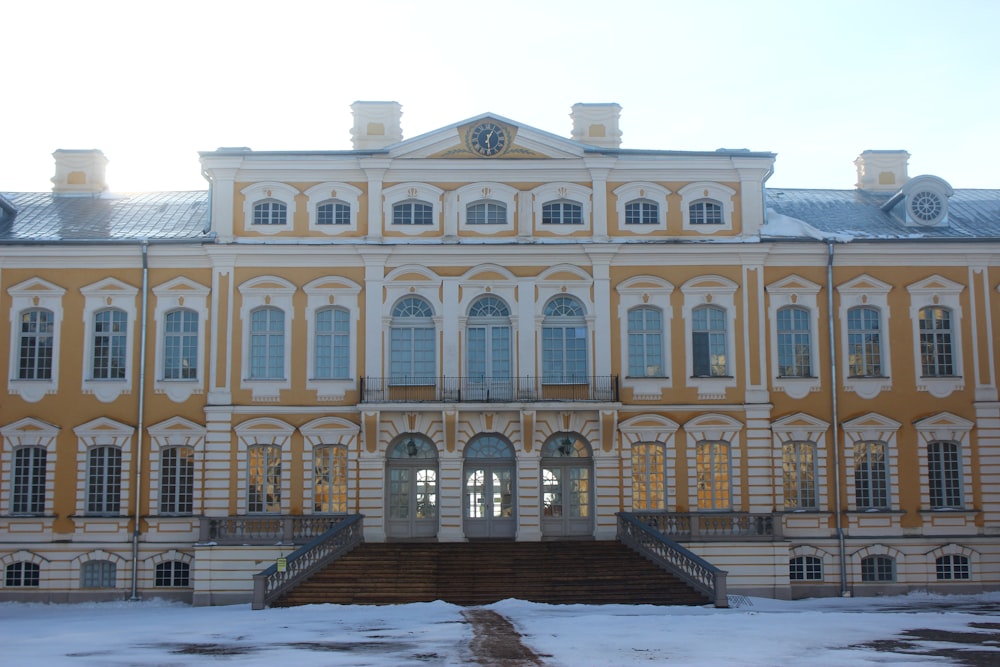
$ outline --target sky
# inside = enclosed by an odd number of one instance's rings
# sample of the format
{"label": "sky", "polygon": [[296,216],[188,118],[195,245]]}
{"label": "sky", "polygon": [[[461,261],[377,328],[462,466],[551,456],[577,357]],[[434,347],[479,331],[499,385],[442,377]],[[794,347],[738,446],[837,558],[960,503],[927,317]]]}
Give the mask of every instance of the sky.
{"label": "sky", "polygon": [[5,4],[0,41],[0,191],[49,191],[55,149],[101,149],[109,160],[106,177],[113,192],[205,189],[197,152],[240,145],[259,150],[350,150],[351,104],[358,100],[392,100],[401,103],[404,140],[488,112],[564,137],[571,134],[570,108],[577,102],[612,102],[620,104],[623,149],[705,150],[745,148],[778,154],[771,187],[854,188],[854,159],[866,149],[903,149],[911,153],[909,175],[935,174],[959,188],[999,188],[1000,108],[1000,3],[993,0],[755,0],[494,0],[363,0],[174,0],[164,3],[111,0],[40,0]]}
{"label": "sky", "polygon": [[[933,651],[963,650],[981,652],[975,664],[985,664],[988,652],[1000,656],[1000,593],[943,597],[921,593],[895,597],[782,601],[748,597],[733,608],[695,607],[552,605],[506,600],[486,607],[510,620],[524,645],[540,657],[547,667],[614,667],[646,665],[772,667],[776,665],[831,667],[874,665],[881,667],[958,664],[929,654]],[[312,605],[285,609],[250,610],[249,605],[192,608],[178,603],[153,600],[53,605],[0,602],[0,643],[5,667],[114,667],[130,665],[211,665],[325,667],[425,667],[475,664],[469,648],[473,628],[463,620],[462,608],[442,602],[383,606]],[[909,642],[904,631],[928,629],[946,633],[963,633]],[[877,650],[870,642],[901,640],[889,652]]]}

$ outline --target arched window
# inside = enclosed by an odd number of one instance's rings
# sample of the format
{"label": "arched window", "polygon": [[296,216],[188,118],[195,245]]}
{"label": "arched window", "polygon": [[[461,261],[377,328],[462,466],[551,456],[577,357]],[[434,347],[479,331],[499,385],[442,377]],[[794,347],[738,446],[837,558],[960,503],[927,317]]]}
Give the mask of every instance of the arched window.
{"label": "arched window", "polygon": [[696,225],[723,225],[725,222],[721,203],[715,200],[709,199],[701,199],[691,203],[689,210],[689,224]]}
{"label": "arched window", "polygon": [[704,441],[697,444],[696,453],[696,472],[698,508],[702,510],[731,510],[730,448],[728,443],[719,441]]}
{"label": "arched window", "polygon": [[19,350],[18,363],[18,379],[26,380],[51,379],[53,367],[54,314],[50,311],[45,309],[31,309],[20,313],[20,328],[18,346]]}
{"label": "arched window", "polygon": [[950,309],[939,307],[927,307],[919,310],[919,335],[921,366],[921,375],[925,377],[940,377],[956,375],[955,371],[952,326],[952,315]]}
{"label": "arched window", "polygon": [[545,305],[542,335],[542,362],[543,382],[557,384],[579,384],[588,380],[587,346],[587,327],[584,308],[578,300],[569,296],[556,296]]}
{"label": "arched window", "polygon": [[645,306],[632,308],[628,312],[628,348],[629,360],[628,373],[629,377],[662,377],[666,376],[663,355],[663,321],[661,309]]}
{"label": "arched window", "polygon": [[542,211],[542,224],[583,225],[583,210],[581,205],[576,202],[565,200],[558,200],[543,204]]}
{"label": "arched window", "polygon": [[198,379],[198,364],[199,330],[198,313],[189,309],[177,309],[167,313],[165,317],[164,332],[163,361],[163,378],[167,380],[175,380]]}
{"label": "arched window", "polygon": [[190,565],[182,561],[164,561],[156,565],[154,584],[157,587],[190,587]]}
{"label": "arched window", "polygon": [[160,498],[159,513],[167,515],[187,515],[192,513],[193,509],[194,485],[194,448],[186,446],[174,446],[161,449],[159,500]]}
{"label": "arched window", "polygon": [[429,303],[421,297],[409,296],[400,300],[393,309],[390,333],[390,374],[392,384],[433,384],[437,373],[435,337],[435,326],[432,318],[433,311]]}
{"label": "arched window", "polygon": [[870,556],[862,559],[861,564],[862,582],[891,582],[896,580],[896,573],[895,560],[888,556]]}
{"label": "arched window", "polygon": [[484,200],[467,205],[466,213],[466,224],[475,225],[503,225],[507,223],[507,213],[506,206],[502,203],[490,200]]}
{"label": "arched window", "polygon": [[726,312],[722,307],[705,305],[694,308],[692,312],[692,327],[693,377],[724,377],[729,375],[727,353],[728,347],[726,325]]}
{"label": "arched window", "polygon": [[98,311],[94,314],[93,334],[92,379],[124,379],[126,375],[127,343],[127,315],[125,311],[119,309],[111,308]]}
{"label": "arched window", "polygon": [[250,334],[250,361],[249,368],[250,378],[255,380],[284,378],[285,336],[285,318],[282,310],[274,307],[262,307],[251,311]]}
{"label": "arched window", "polygon": [[324,445],[314,449],[314,513],[345,513],[347,509],[347,448],[342,446]]}
{"label": "arched window", "polygon": [[5,569],[5,587],[38,587],[40,584],[40,568],[38,564],[26,561],[19,561],[7,565]]}
{"label": "arched window", "polygon": [[650,443],[637,443],[632,446],[632,486],[633,508],[637,511],[662,511],[666,509],[666,452],[663,443],[654,442]]}
{"label": "arched window", "polygon": [[393,205],[393,225],[433,225],[433,206],[428,203],[416,200],[409,200]]}
{"label": "arched window", "polygon": [[783,471],[784,505],[785,510],[818,509],[817,490],[817,480],[816,445],[812,442],[788,441],[783,444],[782,459]]}
{"label": "arched window", "polygon": [[625,205],[625,224],[652,224],[654,225],[659,223],[659,215],[658,206],[655,202],[645,199],[641,199],[628,202]]}
{"label": "arched window", "polygon": [[870,306],[861,306],[848,309],[848,377],[882,377],[882,341],[880,323],[881,317],[878,309]]}
{"label": "arched window", "polygon": [[822,560],[814,556],[798,556],[793,558],[789,559],[789,579],[792,581],[822,581],[823,577],[822,568]]}
{"label": "arched window", "polygon": [[350,315],[348,309],[337,307],[330,307],[317,310],[315,316],[314,358],[315,362],[314,375],[315,379],[347,379],[351,378],[350,359]]}
{"label": "arched window", "polygon": [[247,500],[248,504],[247,509],[248,513],[281,513],[281,451],[279,447],[274,445],[257,445],[248,448],[247,453],[248,458],[247,475],[248,491]]}
{"label": "arched window", "polygon": [[510,311],[504,300],[492,295],[485,295],[476,299],[469,308],[466,333],[467,347],[466,372],[470,382],[483,382],[489,379],[506,381],[512,376]]}
{"label": "arched window", "polygon": [[809,311],[801,307],[785,307],[777,310],[777,326],[779,377],[808,377],[812,376],[810,317]]}
{"label": "arched window", "polygon": [[287,225],[287,205],[284,203],[275,199],[267,199],[257,202],[253,206],[253,225]]}
{"label": "arched window", "polygon": [[317,213],[316,224],[321,225],[351,225],[351,210],[350,205],[342,201],[336,199],[324,201],[317,205]]}

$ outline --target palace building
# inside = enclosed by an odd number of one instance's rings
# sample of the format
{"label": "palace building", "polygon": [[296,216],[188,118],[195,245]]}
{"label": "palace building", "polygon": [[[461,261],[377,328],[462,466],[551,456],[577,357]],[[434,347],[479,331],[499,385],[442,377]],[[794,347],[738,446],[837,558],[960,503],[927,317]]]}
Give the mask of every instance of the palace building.
{"label": "palace building", "polygon": [[675,151],[622,149],[618,104],[576,104],[569,139],[489,113],[404,140],[396,102],[356,102],[352,151],[280,151],[223,148],[200,154],[206,192],[109,193],[100,150],[58,150],[51,193],[0,193],[0,309],[6,391],[0,405],[0,599],[62,601],[163,596],[207,605],[250,601],[255,574],[358,514],[364,542],[616,540],[630,519],[726,572],[728,592],[777,597],[1000,589],[1000,362],[1000,190],[959,190],[938,176],[907,174],[907,152],[866,150],[856,159],[857,187],[848,191],[768,188],[776,155],[746,150]]}

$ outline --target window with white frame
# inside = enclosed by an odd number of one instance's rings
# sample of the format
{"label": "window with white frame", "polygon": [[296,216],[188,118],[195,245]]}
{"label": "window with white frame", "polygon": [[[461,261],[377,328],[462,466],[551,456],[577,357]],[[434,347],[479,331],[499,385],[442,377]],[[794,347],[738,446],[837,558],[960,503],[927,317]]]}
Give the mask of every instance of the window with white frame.
{"label": "window with white frame", "polygon": [[684,296],[683,314],[686,337],[686,384],[697,389],[699,400],[725,398],[727,389],[737,386],[734,370],[735,356],[735,293],[738,287],[736,283],[720,276],[707,275],[688,280],[680,289]]}
{"label": "window with white frame", "polygon": [[649,306],[638,306],[628,310],[628,377],[663,377],[666,373],[664,359],[663,330],[663,317],[661,309]]}
{"label": "window with white frame", "polygon": [[886,510],[890,508],[889,491],[889,466],[886,442],[874,440],[856,441],[853,446],[853,458],[855,501],[856,510]]}
{"label": "window with white frame", "polygon": [[957,554],[950,554],[939,557],[935,560],[935,569],[936,579],[940,581],[951,580],[969,580],[971,577],[971,570],[968,556]]}
{"label": "window with white frame", "polygon": [[469,204],[466,208],[466,224],[471,225],[507,225],[507,209],[505,204],[498,202],[485,200]]}
{"label": "window with white frame", "polygon": [[632,506],[635,511],[662,511],[666,509],[667,487],[666,462],[666,449],[664,444],[659,442],[641,442],[631,445],[632,485]]}
{"label": "window with white frame", "polygon": [[733,229],[733,219],[735,190],[719,183],[709,182],[696,182],[681,188],[678,192],[681,196],[681,208],[683,219],[683,230],[706,234],[711,234],[721,231],[729,231]]}
{"label": "window with white frame", "polygon": [[106,560],[91,560],[82,564],[80,568],[80,584],[81,588],[115,588],[116,584],[117,571],[117,567],[116,563]]}
{"label": "window with white frame", "polygon": [[84,320],[86,322],[83,391],[95,395],[101,402],[110,402],[120,395],[131,391],[132,343],[134,332],[131,323],[136,321],[137,312],[135,300],[138,290],[132,286],[110,278],[80,289],[85,297]]}
{"label": "window with white frame", "polygon": [[159,511],[160,515],[190,515],[193,511],[194,485],[194,448],[189,446],[168,446],[160,449]]}
{"label": "window with white frame", "polygon": [[280,396],[280,390],[290,388],[290,347],[287,343],[292,328],[293,298],[296,287],[284,279],[271,276],[260,276],[238,286],[242,297],[240,314],[245,365],[240,386],[251,390],[255,401],[276,401]]}
{"label": "window with white frame", "polygon": [[341,234],[357,231],[358,227],[357,219],[360,199],[363,193],[360,189],[346,183],[338,182],[325,182],[311,187],[305,191],[310,230],[330,235]]}
{"label": "window with white frame", "polygon": [[351,281],[339,277],[327,276],[315,280],[302,287],[307,296],[306,321],[308,330],[307,366],[309,370],[306,387],[316,391],[319,400],[343,400],[347,391],[355,386],[354,379],[357,367],[357,324],[359,316],[358,296],[362,288]]}
{"label": "window with white frame", "polygon": [[457,216],[458,229],[479,235],[491,235],[514,230],[514,212],[517,207],[518,190],[506,184],[491,182],[476,182],[446,193],[446,214],[449,226],[445,233],[454,233],[449,227]]}
{"label": "window with white frame", "polygon": [[891,582],[896,580],[896,562],[891,556],[877,555],[862,558],[861,563],[861,568],[862,582],[866,583]]}
{"label": "window with white frame", "polygon": [[37,402],[46,394],[56,391],[58,379],[61,323],[62,319],[62,298],[66,290],[36,277],[8,288],[8,293],[11,297],[11,329],[10,362],[9,391],[31,402]]}
{"label": "window with white frame", "polygon": [[[489,381],[507,382],[512,376],[512,354],[510,310],[507,304],[495,295],[484,295],[479,297],[469,306],[466,324],[466,374],[470,383],[485,383]],[[496,388],[501,390],[510,388],[504,385]]]}
{"label": "window with white frame", "polygon": [[695,462],[697,485],[697,501],[699,510],[730,510],[732,506],[731,493],[731,480],[730,447],[729,443],[722,441],[703,441],[696,444],[696,458]]}
{"label": "window with white frame", "polygon": [[936,398],[943,398],[964,387],[960,341],[962,313],[960,296],[965,287],[940,276],[935,275],[906,287],[911,296],[910,313],[914,327],[914,366],[920,370],[917,380],[917,391],[926,391]]}
{"label": "window with white frame", "polygon": [[620,228],[631,233],[645,234],[655,231],[662,231],[666,229],[666,218],[669,190],[657,184],[644,182],[632,182],[614,189],[614,194],[616,198],[616,210]]}
{"label": "window with white frame", "polygon": [[808,309],[796,306],[789,306],[778,309],[777,315],[778,376],[783,377],[809,377],[813,374],[812,369],[812,344],[811,319]]}
{"label": "window with white frame", "polygon": [[963,491],[962,458],[958,442],[940,441],[933,441],[927,444],[927,463],[929,487],[929,502],[931,509],[959,509],[963,507]]}
{"label": "window with white frame", "polygon": [[193,380],[198,378],[200,329],[198,312],[185,308],[179,308],[164,314],[163,375],[164,380]]}
{"label": "window with white frame", "polygon": [[319,309],[314,314],[315,327],[314,346],[314,367],[313,376],[317,379],[349,379],[351,375],[350,359],[351,319],[349,311],[345,308],[331,306]]}
{"label": "window with white frame", "polygon": [[40,515],[45,513],[47,478],[47,452],[44,446],[24,446],[13,449],[12,487],[11,492],[11,513],[15,515]]}
{"label": "window with white frame", "polygon": [[392,385],[408,384],[433,385],[437,374],[435,328],[432,308],[426,300],[417,296],[408,296],[399,300],[393,308],[390,329],[390,375]]}
{"label": "window with white frame", "polygon": [[571,183],[549,183],[532,190],[533,211],[536,230],[559,235],[571,234],[584,229],[589,230],[591,226],[591,189]]}
{"label": "window with white frame", "polygon": [[280,182],[262,182],[253,184],[241,190],[244,202],[244,230],[264,234],[275,234],[289,229],[293,226],[296,209],[296,196],[300,193],[296,188]]}
{"label": "window with white frame", "polygon": [[819,311],[818,296],[820,285],[793,274],[767,285],[769,326],[771,338],[771,370],[773,374],[772,386],[776,390],[783,391],[793,398],[803,398],[810,393],[820,389],[819,370],[816,363],[819,354],[817,337],[814,333],[819,327]]}
{"label": "window with white frame", "polygon": [[107,445],[92,447],[87,451],[87,483],[85,512],[89,515],[102,516],[116,516],[120,514],[122,494],[122,453],[120,448]]}
{"label": "window with white frame", "polygon": [[156,564],[154,576],[154,586],[159,587],[190,587],[190,564],[182,561],[166,561]]}
{"label": "window with white frame", "polygon": [[19,561],[7,565],[5,569],[5,587],[40,587],[40,565],[29,561]]}
{"label": "window with white frame", "polygon": [[890,348],[892,341],[887,329],[890,313],[888,298],[892,286],[865,274],[836,287],[840,295],[839,317],[841,324],[842,381],[844,389],[867,399],[875,398],[880,392],[892,389]]}
{"label": "window with white frame", "polygon": [[951,511],[964,509],[973,497],[973,489],[969,471],[974,468],[971,453],[971,433],[974,423],[951,413],[943,412],[914,422],[920,446],[921,484],[921,495],[931,510]]}
{"label": "window with white frame", "polygon": [[403,183],[384,189],[383,194],[383,210],[384,218],[391,231],[409,235],[419,235],[431,231],[440,231],[442,216],[442,199],[444,191],[434,186],[424,183]]}
{"label": "window with white frame", "polygon": [[653,276],[636,276],[625,281],[616,287],[620,300],[618,314],[621,339],[627,342],[622,347],[621,367],[628,370],[622,380],[622,387],[633,389],[633,398],[639,400],[656,400],[662,398],[662,391],[671,386],[671,360],[668,355],[670,348],[670,324],[672,313],[669,300],[674,287],[669,283]]}
{"label": "window with white frame", "polygon": [[247,449],[247,512],[252,514],[281,512],[282,487],[282,468],[281,449],[274,445],[253,445]]}
{"label": "window with white frame", "polygon": [[315,513],[347,513],[347,447],[336,445],[321,445],[313,449],[314,474],[313,479],[313,509]]}
{"label": "window with white frame", "polygon": [[153,288],[155,299],[155,318],[158,334],[156,338],[156,357],[158,361],[158,370],[154,384],[157,393],[166,394],[172,401],[182,402],[203,390],[205,377],[202,361],[205,357],[206,335],[206,321],[208,317],[208,301],[209,289],[184,277],[178,277]]}
{"label": "window with white frame", "polygon": [[822,560],[815,556],[797,556],[789,559],[789,580],[794,582],[797,581],[822,581],[823,575]]}
{"label": "window with white frame", "polygon": [[543,309],[544,317],[542,331],[542,366],[543,382],[549,384],[573,384],[588,382],[588,333],[584,307],[576,298],[569,296],[557,296],[548,301]]}
{"label": "window with white frame", "polygon": [[816,443],[808,441],[785,441],[782,446],[782,463],[783,475],[784,507],[785,511],[806,510],[818,510]]}

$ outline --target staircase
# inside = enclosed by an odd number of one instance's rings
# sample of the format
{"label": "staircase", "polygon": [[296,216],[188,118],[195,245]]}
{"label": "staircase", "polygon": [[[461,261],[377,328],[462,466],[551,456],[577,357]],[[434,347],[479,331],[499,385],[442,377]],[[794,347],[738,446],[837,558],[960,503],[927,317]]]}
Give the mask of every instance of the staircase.
{"label": "staircase", "polygon": [[509,598],[556,604],[622,604],[703,605],[712,601],[618,541],[490,542],[460,543],[365,543],[333,563],[275,602],[272,606],[291,606],[320,603],[353,604],[396,604],[440,600],[467,606],[486,604]]}

